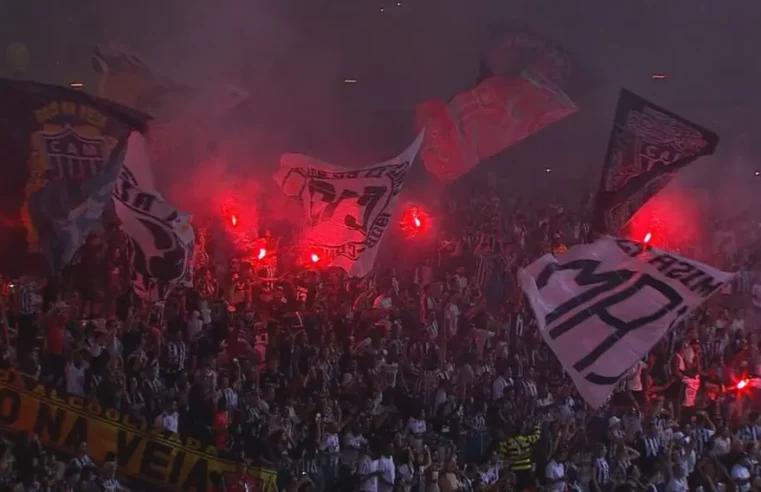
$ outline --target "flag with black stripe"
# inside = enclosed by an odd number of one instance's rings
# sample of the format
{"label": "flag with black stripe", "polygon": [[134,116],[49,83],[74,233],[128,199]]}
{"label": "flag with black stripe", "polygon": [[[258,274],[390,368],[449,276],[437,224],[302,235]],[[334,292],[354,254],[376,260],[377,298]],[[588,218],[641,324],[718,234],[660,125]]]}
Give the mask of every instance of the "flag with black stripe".
{"label": "flag with black stripe", "polygon": [[701,157],[713,154],[719,141],[716,134],[644,99],[622,88],[618,102],[599,189],[597,195],[592,229],[592,233],[617,235],[640,208],[651,198],[668,185],[678,171]]}

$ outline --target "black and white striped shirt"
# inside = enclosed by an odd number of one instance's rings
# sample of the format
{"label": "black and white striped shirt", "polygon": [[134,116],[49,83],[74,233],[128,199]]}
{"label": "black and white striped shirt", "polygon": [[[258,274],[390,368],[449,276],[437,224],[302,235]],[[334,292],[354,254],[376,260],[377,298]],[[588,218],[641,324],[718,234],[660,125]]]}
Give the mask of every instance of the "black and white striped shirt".
{"label": "black and white striped shirt", "polygon": [[610,482],[610,468],[606,459],[604,458],[596,458],[594,465],[594,471],[597,484],[601,487],[608,485]]}
{"label": "black and white striped shirt", "polygon": [[170,342],[167,344],[167,348],[168,370],[177,371],[184,369],[186,363],[187,355],[186,344],[182,341],[177,342]]}
{"label": "black and white striped shirt", "polygon": [[523,394],[525,396],[532,399],[536,399],[538,395],[537,387],[534,381],[530,379],[524,379],[520,381],[520,387]]}
{"label": "black and white striped shirt", "polygon": [[705,449],[705,444],[713,437],[714,433],[712,429],[701,427],[697,427],[693,432],[696,444],[696,451],[698,456],[702,455]]}
{"label": "black and white striped shirt", "polygon": [[738,434],[738,438],[743,441],[747,443],[754,443],[759,438],[759,434],[758,430],[755,425],[746,425],[739,429]]}
{"label": "black and white striped shirt", "polygon": [[648,437],[643,437],[644,445],[644,452],[646,457],[651,458],[657,457],[663,448],[663,440],[659,437]]}

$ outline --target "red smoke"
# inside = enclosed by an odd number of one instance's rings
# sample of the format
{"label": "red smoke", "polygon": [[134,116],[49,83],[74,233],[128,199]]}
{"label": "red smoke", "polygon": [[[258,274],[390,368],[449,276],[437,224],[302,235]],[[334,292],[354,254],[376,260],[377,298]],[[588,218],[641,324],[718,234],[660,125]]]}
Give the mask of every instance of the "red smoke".
{"label": "red smoke", "polygon": [[419,236],[427,233],[431,227],[431,220],[430,215],[426,212],[418,205],[408,205],[403,212],[400,222],[400,226],[405,236],[409,238]]}
{"label": "red smoke", "polygon": [[633,240],[641,242],[650,234],[648,244],[654,247],[675,252],[686,252],[695,248],[703,239],[700,225],[701,221],[698,198],[685,190],[677,188],[662,192],[651,199],[636,213],[629,223],[626,236]]}

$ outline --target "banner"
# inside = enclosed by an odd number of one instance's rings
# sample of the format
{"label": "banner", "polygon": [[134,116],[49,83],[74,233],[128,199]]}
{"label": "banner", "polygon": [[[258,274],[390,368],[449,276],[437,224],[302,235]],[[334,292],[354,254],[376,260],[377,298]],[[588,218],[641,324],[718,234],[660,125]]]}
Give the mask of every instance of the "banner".
{"label": "banner", "polygon": [[294,154],[284,154],[281,159],[281,168],[274,178],[285,194],[299,199],[302,203],[310,225],[305,232],[306,245],[321,261],[343,269],[351,276],[363,277],[369,273],[373,266],[384,233],[391,222],[395,207],[407,174],[419,149],[425,133],[421,133],[407,150],[393,159],[370,167],[356,170],[343,169],[307,156]]}
{"label": "banner", "polygon": [[593,231],[602,234],[619,234],[626,223],[646,202],[666,186],[678,170],[693,162],[700,157],[713,154],[718,143],[717,135],[626,90],[622,90],[618,102],[595,207]]}
{"label": "banner", "polygon": [[54,270],[60,270],[68,264],[93,227],[100,219],[123,160],[127,136],[134,130],[142,131],[149,117],[71,89],[30,82],[22,82],[0,79],[0,144],[3,176],[0,180],[0,271],[13,274],[48,273],[39,271],[41,263],[29,251],[40,252],[48,257]]}
{"label": "banner", "polygon": [[416,127],[427,131],[422,145],[421,154],[427,170],[443,182],[452,182],[469,172],[481,161],[491,157],[577,111],[576,105],[560,90],[540,76],[526,73],[523,77],[496,77],[486,80],[473,89],[456,95],[448,104],[437,101],[426,101],[416,106]]}
{"label": "banner", "polygon": [[[61,394],[15,372],[0,370],[0,427],[11,432],[26,432],[39,435],[42,444],[59,452],[74,455],[80,442],[87,442],[89,455],[97,464],[103,464],[107,453],[116,453],[119,470],[122,474],[165,490],[207,491],[212,489],[209,477],[212,472],[223,474],[235,472],[236,463],[218,458],[214,447],[202,448],[200,441],[191,438],[185,439],[156,430],[114,409],[104,408],[96,402]],[[276,492],[276,471],[257,468],[249,472],[258,483],[257,491]]]}
{"label": "banner", "polygon": [[526,71],[540,75],[574,99],[582,96],[594,86],[596,82],[588,70],[583,70],[575,57],[561,46],[547,37],[525,26],[514,23],[502,23],[491,28],[488,43],[481,60],[479,71],[478,84],[492,77],[515,77]]}
{"label": "banner", "polygon": [[520,282],[537,319],[540,332],[573,380],[582,397],[593,407],[600,407],[626,372],[639,360],[677,323],[733,279],[734,274],[723,272],[693,260],[664,252],[637,242],[606,236],[594,243],[576,246],[560,256],[546,255],[518,273]]}
{"label": "banner", "polygon": [[175,285],[190,285],[192,281],[192,263],[195,238],[189,215],[179,211],[165,200],[161,194],[155,190],[145,136],[134,132],[129,138],[123,167],[113,188],[115,211],[129,240],[129,248],[132,264],[132,284],[136,294],[143,299],[151,301],[163,300]]}

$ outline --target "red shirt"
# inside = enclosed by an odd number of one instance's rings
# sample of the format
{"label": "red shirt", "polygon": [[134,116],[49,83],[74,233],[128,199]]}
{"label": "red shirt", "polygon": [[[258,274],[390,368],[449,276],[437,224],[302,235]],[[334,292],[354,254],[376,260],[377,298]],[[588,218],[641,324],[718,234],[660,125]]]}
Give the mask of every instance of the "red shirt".
{"label": "red shirt", "polygon": [[64,327],[66,320],[64,316],[57,316],[48,322],[46,337],[47,341],[47,353],[55,355],[62,355],[64,346]]}
{"label": "red shirt", "polygon": [[228,434],[227,430],[229,425],[229,417],[227,411],[219,411],[215,413],[213,420],[212,427],[215,431],[219,431],[215,435],[215,444],[218,449],[223,449],[227,446]]}

